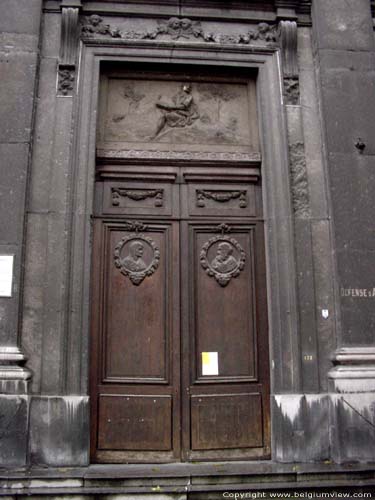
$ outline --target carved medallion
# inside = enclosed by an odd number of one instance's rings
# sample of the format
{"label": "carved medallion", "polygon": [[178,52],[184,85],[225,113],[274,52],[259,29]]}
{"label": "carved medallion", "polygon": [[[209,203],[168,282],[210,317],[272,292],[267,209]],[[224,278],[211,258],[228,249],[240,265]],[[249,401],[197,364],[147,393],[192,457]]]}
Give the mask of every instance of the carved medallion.
{"label": "carved medallion", "polygon": [[203,246],[200,253],[200,261],[203,268],[210,277],[214,277],[219,284],[224,287],[229,283],[231,279],[239,276],[245,265],[245,252],[237,240],[226,235],[221,235],[210,238]]}
{"label": "carved medallion", "polygon": [[116,244],[114,254],[114,260],[116,267],[120,269],[121,273],[128,277],[134,285],[139,285],[144,280],[146,276],[150,276],[155,272],[158,267],[160,258],[160,252],[154,241],[150,238],[142,234],[137,233],[133,233],[125,236]]}

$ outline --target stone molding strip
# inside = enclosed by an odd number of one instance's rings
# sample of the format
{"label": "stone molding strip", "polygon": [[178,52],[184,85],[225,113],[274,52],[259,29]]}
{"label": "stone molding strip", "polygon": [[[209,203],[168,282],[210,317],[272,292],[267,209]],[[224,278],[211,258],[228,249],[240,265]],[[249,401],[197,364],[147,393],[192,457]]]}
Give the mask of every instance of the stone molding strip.
{"label": "stone molding strip", "polygon": [[243,153],[221,152],[204,152],[182,151],[160,151],[138,150],[109,150],[97,149],[97,157],[101,159],[111,159],[126,160],[130,159],[151,160],[182,160],[201,161],[230,162],[260,163],[261,159],[260,153]]}

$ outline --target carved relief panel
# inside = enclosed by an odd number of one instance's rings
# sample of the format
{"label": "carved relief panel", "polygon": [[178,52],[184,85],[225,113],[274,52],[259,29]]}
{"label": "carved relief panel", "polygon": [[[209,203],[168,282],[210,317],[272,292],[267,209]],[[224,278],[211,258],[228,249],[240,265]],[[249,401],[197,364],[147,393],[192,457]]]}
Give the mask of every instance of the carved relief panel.
{"label": "carved relief panel", "polygon": [[141,158],[143,152],[153,152],[155,158],[163,152],[192,154],[208,153],[227,154],[229,159],[239,154],[249,154],[258,151],[258,140],[256,128],[256,105],[254,80],[248,78],[234,82],[222,78],[212,81],[192,77],[188,80],[184,76],[167,79],[161,77],[150,81],[135,75],[133,77],[109,76],[103,80],[101,100],[101,127],[98,147],[101,155],[117,152],[119,156],[128,151],[138,151]]}

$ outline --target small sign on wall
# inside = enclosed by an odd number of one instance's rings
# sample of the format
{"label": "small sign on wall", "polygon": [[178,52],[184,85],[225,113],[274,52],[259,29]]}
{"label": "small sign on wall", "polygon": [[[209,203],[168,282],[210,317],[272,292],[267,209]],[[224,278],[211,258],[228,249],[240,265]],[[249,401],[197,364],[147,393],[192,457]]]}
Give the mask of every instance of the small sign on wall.
{"label": "small sign on wall", "polygon": [[213,375],[218,375],[218,352],[202,352],[202,376]]}
{"label": "small sign on wall", "polygon": [[14,256],[12,255],[0,255],[0,297],[12,297],[13,274],[13,270]]}

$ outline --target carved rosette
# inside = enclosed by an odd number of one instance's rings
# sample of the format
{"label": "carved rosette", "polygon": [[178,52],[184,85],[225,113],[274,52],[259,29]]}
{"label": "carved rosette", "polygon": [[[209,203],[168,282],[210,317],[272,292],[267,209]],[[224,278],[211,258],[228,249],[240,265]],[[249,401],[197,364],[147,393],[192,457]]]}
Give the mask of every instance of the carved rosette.
{"label": "carved rosette", "polygon": [[[218,283],[223,287],[227,286],[231,279],[238,277],[245,266],[246,257],[244,250],[237,240],[226,235],[223,234],[210,238],[203,246],[200,253],[200,262],[207,275],[215,278]],[[214,258],[209,258],[209,252],[211,247],[217,244],[216,254]]]}
{"label": "carved rosette", "polygon": [[[123,275],[127,276],[133,284],[137,286],[140,285],[145,278],[154,274],[158,267],[160,259],[160,251],[153,240],[151,238],[139,233],[132,233],[132,234],[125,236],[116,244],[114,254],[114,261],[115,265]],[[152,258],[147,260],[147,255],[145,258],[144,253],[145,248],[148,248],[148,253],[152,253]]]}

